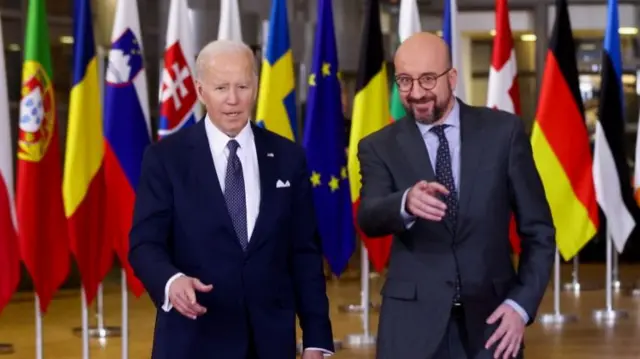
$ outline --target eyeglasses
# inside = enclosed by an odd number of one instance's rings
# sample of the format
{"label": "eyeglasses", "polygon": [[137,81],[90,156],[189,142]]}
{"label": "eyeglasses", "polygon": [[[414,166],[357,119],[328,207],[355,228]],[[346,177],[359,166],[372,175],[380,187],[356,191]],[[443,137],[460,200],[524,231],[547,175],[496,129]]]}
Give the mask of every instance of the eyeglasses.
{"label": "eyeglasses", "polygon": [[438,79],[448,73],[451,69],[450,67],[443,72],[439,74],[431,73],[425,74],[417,78],[413,78],[407,75],[401,75],[396,77],[395,80],[399,91],[404,92],[411,92],[414,83],[417,79],[419,86],[425,90],[432,90],[436,86]]}

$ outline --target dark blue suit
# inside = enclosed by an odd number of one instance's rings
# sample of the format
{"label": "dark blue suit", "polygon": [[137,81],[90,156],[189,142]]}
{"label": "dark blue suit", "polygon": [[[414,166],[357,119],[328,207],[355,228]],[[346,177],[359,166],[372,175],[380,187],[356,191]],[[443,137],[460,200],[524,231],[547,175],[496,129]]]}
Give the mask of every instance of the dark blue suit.
{"label": "dark blue suit", "polygon": [[[304,347],[316,347],[333,351],[333,342],[320,246],[317,238],[309,176],[303,149],[291,141],[252,125],[259,166],[261,195],[259,215],[248,248],[244,253],[235,233],[216,173],[202,120],[196,125],[176,133],[149,147],[144,157],[130,238],[130,261],[137,277],[141,280],[158,310],[157,314],[152,357],[156,359],[207,358],[246,359],[251,346],[260,359],[287,359],[296,357],[296,313],[300,319]],[[197,293],[197,301],[207,308],[207,313],[195,320],[186,318],[173,309],[168,313],[161,310],[166,282],[177,272],[200,279],[205,284],[213,284],[213,290],[208,293]],[[275,188],[278,180],[291,182],[289,188]]]}

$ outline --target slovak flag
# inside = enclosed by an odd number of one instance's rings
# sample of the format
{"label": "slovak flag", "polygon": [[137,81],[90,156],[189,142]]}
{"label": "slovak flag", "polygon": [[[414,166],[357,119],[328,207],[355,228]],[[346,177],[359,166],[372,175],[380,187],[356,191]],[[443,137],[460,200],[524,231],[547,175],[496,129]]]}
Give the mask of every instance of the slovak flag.
{"label": "slovak flag", "polygon": [[194,75],[195,47],[192,25],[188,15],[187,0],[171,0],[169,12],[164,59],[164,66],[161,76],[161,81],[159,90],[160,118],[158,129],[158,140],[183,128],[196,123],[200,117],[198,100],[195,85]]}
{"label": "slovak flag", "polygon": [[112,44],[109,53],[109,61],[105,77],[104,132],[106,144],[104,166],[107,190],[107,227],[114,241],[114,248],[127,274],[127,282],[134,295],[139,296],[144,292],[143,286],[133,273],[128,261],[128,235],[131,225],[135,200],[135,191],[138,185],[144,151],[151,142],[151,132],[148,95],[147,79],[143,61],[144,57],[137,2],[133,0],[118,0],[112,36]]}

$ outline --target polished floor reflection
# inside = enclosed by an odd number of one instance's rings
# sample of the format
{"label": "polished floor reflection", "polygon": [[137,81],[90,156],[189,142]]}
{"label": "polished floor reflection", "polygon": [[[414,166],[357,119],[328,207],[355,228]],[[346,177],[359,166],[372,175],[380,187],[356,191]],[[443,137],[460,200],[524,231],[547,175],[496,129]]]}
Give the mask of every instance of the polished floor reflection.
{"label": "polished floor reflection", "polygon": [[[580,278],[584,289],[578,296],[566,292],[562,294],[561,312],[578,315],[578,322],[561,326],[534,324],[526,333],[527,344],[526,359],[567,359],[638,358],[640,353],[640,299],[633,298],[625,288],[614,296],[615,307],[626,311],[629,316],[612,325],[596,323],[592,318],[593,310],[605,306],[604,285],[604,266],[583,265]],[[73,334],[73,328],[80,326],[80,299],[78,291],[65,291],[56,298],[43,322],[44,328],[44,358],[75,359],[82,358],[81,339]],[[14,354],[0,356],[9,359],[29,359],[35,357],[34,336],[33,297],[28,294],[18,294],[0,317],[0,343],[12,343],[15,350]],[[349,273],[343,280],[330,280],[328,285],[332,308],[332,317],[336,339],[344,339],[346,335],[362,333],[361,315],[342,313],[339,306],[358,303],[360,294],[359,281],[356,273]],[[154,309],[147,297],[136,299],[130,297],[129,314],[130,322],[129,359],[149,358],[149,350],[154,322]],[[115,283],[106,285],[104,299],[106,326],[120,326],[120,298],[119,287]],[[120,338],[113,338],[102,344],[96,341],[91,343],[91,359],[120,359],[121,343]],[[375,357],[373,348],[351,349],[344,348],[335,355],[335,359],[362,359]],[[631,286],[640,275],[640,266],[622,266],[620,276],[623,286]],[[379,290],[383,279],[374,277],[371,282],[372,302],[379,303]],[[541,309],[542,313],[553,312],[553,296],[549,290]],[[372,312],[370,324],[374,334],[377,323],[377,314]],[[571,268],[567,265],[563,270],[563,278],[569,281]]]}

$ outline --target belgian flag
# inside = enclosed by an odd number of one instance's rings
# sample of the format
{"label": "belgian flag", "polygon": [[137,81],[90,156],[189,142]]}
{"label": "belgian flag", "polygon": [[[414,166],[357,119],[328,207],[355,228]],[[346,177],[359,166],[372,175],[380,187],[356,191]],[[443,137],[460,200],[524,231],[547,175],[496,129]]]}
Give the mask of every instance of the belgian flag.
{"label": "belgian flag", "polygon": [[[390,123],[389,89],[384,59],[383,42],[379,13],[379,4],[377,0],[371,0],[367,3],[360,56],[359,69],[356,81],[356,94],[354,100],[348,158],[348,169],[354,215],[355,219],[360,200],[361,179],[360,166],[357,156],[358,146],[360,140]],[[391,236],[373,239],[369,238],[358,228],[358,234],[366,247],[373,266],[376,271],[381,272],[387,263],[389,256],[392,239]]]}
{"label": "belgian flag", "polygon": [[556,229],[556,238],[559,251],[566,261],[576,255],[584,245],[594,237],[597,232],[598,222],[598,210],[595,193],[589,137],[585,122],[584,107],[580,96],[574,43],[566,0],[556,0],[557,13],[547,55],[536,117],[531,138],[535,162],[543,182]]}
{"label": "belgian flag", "polygon": [[618,7],[617,0],[609,0],[607,25],[605,35],[602,62],[600,102],[596,126],[594,156],[594,168],[595,188],[597,201],[605,216],[606,220],[607,240],[612,239],[618,252],[622,251],[636,224],[634,214],[637,207],[633,195],[630,172],[626,159],[624,120],[624,108],[622,88],[622,65],[619,32]]}

